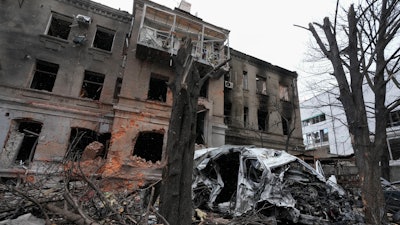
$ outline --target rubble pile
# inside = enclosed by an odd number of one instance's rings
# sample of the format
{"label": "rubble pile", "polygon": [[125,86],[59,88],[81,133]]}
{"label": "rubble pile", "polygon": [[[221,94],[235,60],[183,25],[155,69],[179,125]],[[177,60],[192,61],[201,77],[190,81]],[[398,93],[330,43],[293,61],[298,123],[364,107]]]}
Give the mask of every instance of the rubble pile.
{"label": "rubble pile", "polygon": [[[110,193],[112,192],[101,192],[84,181],[72,181],[67,184],[63,183],[54,184],[53,186],[38,186],[28,183],[16,184],[10,181],[0,183],[0,221],[7,223],[23,215],[30,214],[38,218],[43,218],[43,225],[47,219],[48,224],[88,224],[87,221],[92,221],[93,225],[98,224],[156,224],[156,216],[145,207],[143,200],[143,190],[136,190],[131,192],[125,191]],[[82,221],[82,217],[88,218],[86,222]]]}

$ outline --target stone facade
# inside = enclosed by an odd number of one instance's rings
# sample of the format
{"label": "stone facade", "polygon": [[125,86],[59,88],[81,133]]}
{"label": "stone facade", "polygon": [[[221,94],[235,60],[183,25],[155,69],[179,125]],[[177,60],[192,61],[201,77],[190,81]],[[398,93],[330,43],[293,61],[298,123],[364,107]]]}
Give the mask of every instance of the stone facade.
{"label": "stone facade", "polygon": [[[297,74],[237,51],[227,46],[229,34],[228,30],[208,23],[190,13],[190,7],[172,9],[146,0],[134,1],[133,15],[87,0],[51,0],[15,1],[5,0],[0,9],[3,19],[0,40],[0,131],[0,176],[14,176],[18,173],[34,173],[47,172],[43,165],[49,162],[61,162],[66,158],[78,160],[88,144],[97,141],[105,146],[103,152],[97,152],[96,157],[101,156],[108,164],[104,170],[109,175],[122,168],[138,167],[141,157],[148,162],[145,167],[151,169],[141,174],[159,180],[159,170],[163,165],[169,120],[173,97],[168,85],[174,76],[172,56],[176,53],[183,37],[190,36],[194,44],[193,55],[200,73],[205,74],[227,58],[233,59],[224,68],[226,74],[216,74],[203,87],[199,101],[196,143],[202,146],[220,146],[224,144],[249,144],[285,150],[287,137],[290,131],[289,152],[302,147],[296,78]],[[136,168],[123,174],[139,174]],[[243,81],[243,72],[247,73],[247,80]],[[132,167],[132,160],[138,161]]]}

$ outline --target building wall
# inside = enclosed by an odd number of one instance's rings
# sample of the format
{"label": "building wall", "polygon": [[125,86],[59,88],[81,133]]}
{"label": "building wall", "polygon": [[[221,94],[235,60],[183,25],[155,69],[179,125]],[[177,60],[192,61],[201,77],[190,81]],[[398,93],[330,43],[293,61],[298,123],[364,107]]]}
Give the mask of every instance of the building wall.
{"label": "building wall", "polygon": [[[0,144],[2,149],[9,137],[14,122],[20,120],[34,121],[42,123],[42,127],[33,159],[34,162],[45,161],[60,161],[66,153],[72,127],[86,128],[101,133],[111,132],[113,117],[114,90],[117,78],[123,78],[123,52],[126,34],[129,32],[131,17],[129,13],[113,9],[90,1],[82,0],[59,1],[51,0],[37,0],[35,1],[3,1],[0,10],[3,20],[0,30],[0,100]],[[53,88],[49,91],[31,88],[37,66],[37,59],[59,65]],[[85,70],[96,72],[104,75],[104,81],[99,99],[95,100],[81,96]],[[51,36],[48,32],[52,18],[56,13],[71,22],[70,31],[66,39]],[[94,47],[93,43],[98,26],[110,29],[114,32],[112,48],[108,51]],[[79,26],[74,16],[79,14],[91,17],[91,23],[87,26]],[[74,38],[80,35],[85,36],[87,40],[80,45],[73,42]],[[29,166],[34,170],[35,162]]]}
{"label": "building wall", "polygon": [[[301,103],[301,112],[303,135],[306,135],[313,132],[325,129],[327,129],[329,134],[329,141],[315,144],[310,144],[306,142],[306,136],[303,137],[306,150],[320,150],[318,149],[329,147],[329,151],[321,156],[324,157],[335,155],[349,155],[354,153],[351,143],[351,139],[347,125],[347,121],[343,107],[341,103],[338,99],[338,90],[334,89],[320,94]],[[374,96],[370,89],[365,84],[364,89],[364,98],[368,109],[368,125],[371,132],[374,133],[375,128],[374,111]],[[398,133],[400,123],[398,123],[398,117],[393,117],[395,120],[391,126],[387,128],[388,143],[392,140],[396,140],[399,138]],[[387,87],[386,104],[389,104],[398,98],[400,91],[389,83]],[[325,114],[326,120],[317,123],[306,125],[306,121],[316,117],[321,114]],[[398,107],[392,111],[399,111]],[[397,160],[396,158],[392,158],[393,160]]]}
{"label": "building wall", "polygon": [[[232,49],[231,54],[232,59],[230,62],[231,71],[225,80],[233,83],[233,88],[225,88],[225,107],[231,107],[231,109],[226,111],[225,115],[228,126],[226,139],[226,143],[231,144],[248,144],[278,149],[284,149],[288,134],[284,134],[282,119],[284,117],[290,120],[290,128],[294,128],[290,138],[288,150],[302,149],[301,130],[297,89],[297,73],[286,70]],[[258,113],[259,108],[268,113],[264,117],[266,121],[265,130],[260,129]],[[286,86],[288,89],[288,97],[287,101],[283,101],[280,95],[280,86]],[[265,90],[257,90],[257,77],[265,80],[266,86]],[[247,82],[243,81],[247,76]]]}
{"label": "building wall", "polygon": [[[0,175],[10,175],[10,169],[29,168],[31,172],[44,170],[41,163],[62,161],[68,150],[74,128],[87,129],[101,135],[111,136],[107,158],[109,173],[115,172],[113,165],[129,164],[135,154],[135,145],[143,132],[162,134],[162,158],[165,158],[165,147],[173,97],[171,92],[167,87],[165,101],[148,97],[152,79],[161,77],[165,83],[171,82],[175,75],[171,62],[171,55],[175,50],[167,51],[151,48],[138,43],[145,5],[151,5],[152,7],[200,25],[201,30],[207,30],[207,35],[215,35],[227,42],[229,31],[206,22],[182,10],[171,9],[146,0],[135,1],[133,14],[113,9],[88,0],[52,0],[18,1],[7,0],[2,2],[0,12],[4,21],[0,27],[0,112]],[[297,74],[233,50],[232,60],[229,64],[233,88],[226,90],[224,75],[214,77],[209,80],[206,96],[199,97],[199,112],[204,110],[203,137],[206,146],[219,146],[225,144],[252,144],[284,150],[287,136],[283,131],[282,114],[293,118],[291,126],[295,128],[290,141],[289,150],[301,148],[301,133],[299,120],[297,88],[296,80]],[[21,138],[20,134],[35,137],[35,129],[38,129],[37,145],[33,143],[32,162],[20,165],[15,161]],[[58,68],[54,74],[39,72],[45,77],[54,78],[54,85],[48,91],[32,84],[38,80],[37,72],[44,61]],[[101,94],[96,98],[86,98],[89,89],[87,85],[102,82],[97,80],[86,81],[85,70],[104,75],[103,87],[96,89]],[[52,36],[49,32],[53,18],[70,21],[70,31],[65,38]],[[213,68],[215,59],[204,58],[197,52],[196,58],[201,73],[205,74]],[[265,117],[266,127],[264,131],[259,131],[257,113],[261,105],[269,112]],[[113,33],[111,49],[98,49],[96,38],[109,38],[108,34]],[[256,92],[256,73],[266,79],[266,92],[262,96]],[[281,84],[288,86],[288,101],[282,101],[279,92]],[[85,25],[78,23],[77,15],[90,16],[90,23]],[[230,48],[221,48],[217,55],[223,59],[229,56]],[[242,76],[244,69],[248,74],[248,88],[244,91]],[[211,47],[206,45],[208,54],[217,46],[221,47],[220,43]],[[228,111],[224,106],[228,98],[232,106]],[[245,107],[249,108],[245,124],[243,116]],[[293,113],[287,113],[289,103],[293,103]],[[26,131],[23,129],[26,124],[34,126]],[[157,178],[152,172],[156,166],[147,174]],[[227,110],[231,122],[227,123]],[[76,38],[82,38],[87,41],[81,42]],[[47,79],[40,81],[48,85]],[[104,31],[101,36],[97,31]]]}

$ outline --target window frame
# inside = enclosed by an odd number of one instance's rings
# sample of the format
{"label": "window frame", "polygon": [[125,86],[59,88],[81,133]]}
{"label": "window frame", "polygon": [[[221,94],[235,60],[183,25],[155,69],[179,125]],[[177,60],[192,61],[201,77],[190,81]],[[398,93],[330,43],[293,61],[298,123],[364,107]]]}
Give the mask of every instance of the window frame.
{"label": "window frame", "polygon": [[[104,85],[105,78],[105,74],[99,73],[93,71],[85,70],[82,82],[80,97],[83,98],[95,100],[100,100],[102,93]],[[101,88],[100,92],[97,98],[97,95],[94,95],[94,97],[90,97],[88,92],[87,95],[88,96],[83,96],[84,94],[84,85],[86,84],[97,85],[101,86]],[[102,77],[103,81],[101,82],[92,81],[87,79],[86,76],[88,75]]]}
{"label": "window frame", "polygon": [[[35,68],[33,72],[32,79],[30,83],[30,89],[40,90],[44,90],[50,92],[52,92],[56,81],[58,72],[60,67],[59,64],[54,63],[43,60],[36,59]],[[35,88],[40,80],[41,79],[51,79],[49,78],[53,78],[51,88],[45,88],[39,89],[41,88]],[[55,72],[47,71],[38,69],[38,65],[42,66],[51,67],[57,67],[57,71]],[[38,77],[43,75],[47,75],[49,76],[44,78],[40,78]],[[34,85],[35,87],[32,86]]]}
{"label": "window frame", "polygon": [[[95,32],[93,40],[92,45],[93,48],[108,52],[112,52],[114,45],[115,38],[116,34],[116,31],[105,27],[101,26],[98,25],[96,28],[96,32]],[[109,49],[107,48],[103,48],[99,47],[96,43],[97,43],[98,32],[106,33],[108,34],[112,34],[112,40]]]}
{"label": "window frame", "polygon": [[[73,18],[63,14],[56,12],[52,11],[44,34],[55,38],[64,40],[68,40],[70,35],[71,35],[71,26],[73,23]],[[58,20],[60,20],[64,22],[70,23],[68,26],[69,28],[67,36],[65,38],[63,37],[57,36],[50,34],[49,33],[49,32],[51,29],[53,23],[53,19]]]}

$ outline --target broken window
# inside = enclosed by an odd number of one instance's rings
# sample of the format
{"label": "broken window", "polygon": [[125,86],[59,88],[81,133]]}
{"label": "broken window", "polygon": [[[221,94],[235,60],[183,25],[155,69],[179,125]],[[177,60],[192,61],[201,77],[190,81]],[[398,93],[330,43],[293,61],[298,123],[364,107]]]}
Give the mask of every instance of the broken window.
{"label": "broken window", "polygon": [[117,78],[114,91],[114,99],[117,99],[120,93],[122,85],[122,78]]}
{"label": "broken window", "polygon": [[242,82],[243,88],[244,90],[248,90],[248,78],[247,71],[243,71],[243,76],[242,80],[243,84]]}
{"label": "broken window", "polygon": [[203,110],[197,113],[197,118],[196,123],[197,121],[196,130],[196,144],[206,144],[205,133],[205,124],[206,110]]}
{"label": "broken window", "polygon": [[102,27],[98,26],[97,29],[93,43],[93,47],[108,51],[111,51],[113,43],[115,32],[115,31]]}
{"label": "broken window", "polygon": [[73,19],[70,17],[56,13],[53,12],[51,16],[50,23],[47,29],[46,35],[47,34],[48,35],[67,40],[70,32]]}
{"label": "broken window", "polygon": [[267,131],[268,125],[267,126],[268,120],[267,121],[268,113],[268,112],[260,110],[258,110],[258,126],[259,130],[263,131]]}
{"label": "broken window", "polygon": [[157,101],[166,102],[167,92],[167,86],[168,78],[166,77],[160,76],[155,74],[151,74],[150,82],[149,86],[148,95],[148,100],[153,100]]}
{"label": "broken window", "polygon": [[18,151],[18,154],[15,160],[17,164],[28,164],[32,161],[33,157],[39,138],[39,137],[43,124],[38,122],[30,121],[20,121],[18,127],[18,132],[19,132],[25,135],[24,136],[22,142]]}
{"label": "broken window", "polygon": [[289,101],[289,92],[288,88],[289,90],[288,86],[284,85],[280,85],[279,88],[279,95],[281,100],[285,101]]}
{"label": "broken window", "polygon": [[243,121],[244,127],[248,127],[249,119],[249,111],[248,107],[244,107],[243,117]]}
{"label": "broken window", "polygon": [[95,131],[89,129],[83,128],[71,128],[68,151],[67,150],[66,158],[72,161],[76,161],[80,160],[85,149],[88,145],[95,141],[102,143],[104,147],[103,147],[102,151],[98,152],[96,156],[106,158],[111,136],[111,134],[109,133],[100,134]]}
{"label": "broken window", "polygon": [[207,79],[202,86],[200,90],[200,92],[199,96],[202,97],[207,98],[208,96],[208,89],[209,83],[208,79]]}
{"label": "broken window", "polygon": [[225,101],[224,106],[224,123],[228,125],[231,124],[231,115],[230,115],[231,113],[232,103]]}
{"label": "broken window", "polygon": [[283,135],[288,135],[289,133],[289,126],[290,118],[281,117],[282,125]]}
{"label": "broken window", "polygon": [[260,94],[266,95],[267,94],[266,79],[267,78],[262,77],[258,75],[257,74],[256,79],[257,93]]}
{"label": "broken window", "polygon": [[162,156],[162,150],[163,144],[164,134],[160,132],[146,131],[148,132],[140,132],[138,135],[134,148],[133,155],[140,157],[147,160],[147,161],[151,161],[154,163],[161,160]]}
{"label": "broken window", "polygon": [[93,99],[94,100],[99,100],[100,98],[101,93],[104,81],[105,75],[89,71],[85,71],[84,78],[80,95],[80,97]]}
{"label": "broken window", "polygon": [[37,60],[34,74],[30,88],[40,90],[45,90],[51,92],[53,88],[56,78],[57,73],[59,68],[59,65],[52,63],[40,60]]}
{"label": "broken window", "polygon": [[16,120],[12,122],[12,126],[8,135],[8,138],[4,146],[2,151],[0,151],[0,157],[2,166],[8,167],[14,164],[21,165],[28,165],[32,161],[39,138],[40,133],[43,125],[42,123],[30,120]]}

